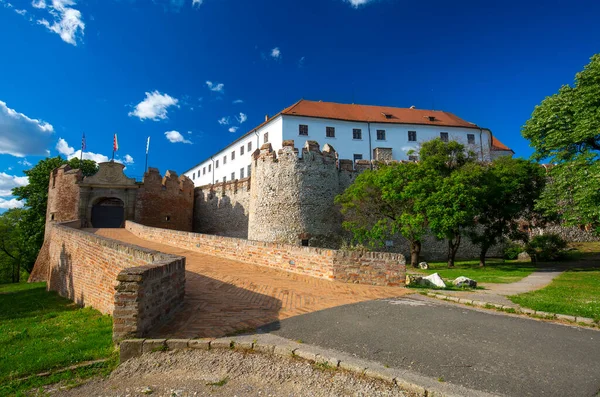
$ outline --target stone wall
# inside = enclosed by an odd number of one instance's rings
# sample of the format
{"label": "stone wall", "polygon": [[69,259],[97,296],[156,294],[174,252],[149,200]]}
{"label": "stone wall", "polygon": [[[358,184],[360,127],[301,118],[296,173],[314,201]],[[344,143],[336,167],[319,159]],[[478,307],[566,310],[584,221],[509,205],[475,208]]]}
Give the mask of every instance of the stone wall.
{"label": "stone wall", "polygon": [[161,228],[191,231],[193,226],[194,188],[193,182],[186,176],[178,177],[176,173],[168,170],[162,178],[157,168],[149,168],[137,193],[135,205],[135,221],[147,225]]}
{"label": "stone wall", "polygon": [[537,235],[552,234],[557,234],[565,240],[569,242],[593,242],[600,241],[600,236],[596,235],[590,230],[589,231],[584,228],[574,227],[569,227],[557,224],[553,224],[544,226],[543,228],[535,227],[529,229],[529,234],[531,238]]}
{"label": "stone wall", "polygon": [[194,226],[193,230],[198,233],[212,234],[231,237],[248,238],[248,220],[250,197],[251,178],[246,178],[238,180],[199,187],[195,189],[194,209]]}
{"label": "stone wall", "polygon": [[48,223],[45,243],[34,270],[36,281],[46,281],[48,290],[53,290],[83,306],[90,306],[105,314],[111,314],[114,318],[114,326],[113,330],[115,339],[131,336],[141,337],[153,326],[164,320],[182,303],[185,285],[185,258],[169,255],[109,239],[76,229],[81,224],[80,220],[64,224]]}
{"label": "stone wall", "polygon": [[278,242],[297,245],[326,246],[339,246],[339,236],[341,232],[341,214],[334,206],[334,198],[341,190],[340,183],[344,184],[352,178],[347,174],[355,172],[337,168],[336,151],[330,145],[326,145],[321,152],[317,143],[313,141],[307,141],[300,157],[292,141],[285,141],[276,155],[270,144],[266,144],[253,154],[253,167],[248,228],[248,238],[252,240]]}
{"label": "stone wall", "polygon": [[319,278],[347,282],[377,285],[400,285],[404,283],[406,269],[404,256],[400,254],[367,252],[347,252],[334,250],[246,240],[242,239],[153,228],[127,221],[125,228],[140,238],[207,254],[217,256],[251,264],[263,266]]}
{"label": "stone wall", "polygon": [[80,195],[79,183],[83,180],[83,175],[79,169],[71,169],[70,165],[64,165],[55,169],[51,172],[48,190],[48,195],[46,221],[52,221],[61,222],[79,219]]}

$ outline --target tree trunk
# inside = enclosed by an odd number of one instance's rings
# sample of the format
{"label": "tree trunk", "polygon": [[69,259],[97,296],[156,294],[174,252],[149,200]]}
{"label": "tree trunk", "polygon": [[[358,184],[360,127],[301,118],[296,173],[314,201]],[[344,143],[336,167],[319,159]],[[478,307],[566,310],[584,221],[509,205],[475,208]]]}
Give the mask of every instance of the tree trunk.
{"label": "tree trunk", "polygon": [[410,243],[411,265],[414,269],[418,267],[419,259],[421,248],[421,241],[411,241]]}
{"label": "tree trunk", "polygon": [[448,240],[448,268],[453,268],[455,265],[455,257],[461,242],[461,237],[462,236],[458,235],[453,239],[452,238]]}
{"label": "tree trunk", "polygon": [[479,266],[481,267],[485,267],[485,263],[487,251],[488,251],[489,247],[487,244],[483,244],[481,247],[480,254],[480,261]]}

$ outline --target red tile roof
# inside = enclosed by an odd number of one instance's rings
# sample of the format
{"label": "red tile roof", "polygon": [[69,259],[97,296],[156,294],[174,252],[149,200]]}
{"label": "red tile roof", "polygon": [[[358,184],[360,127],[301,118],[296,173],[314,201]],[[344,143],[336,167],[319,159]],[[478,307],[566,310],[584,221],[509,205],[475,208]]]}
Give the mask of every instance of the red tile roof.
{"label": "red tile roof", "polygon": [[295,104],[282,111],[281,114],[288,115],[334,119],[348,121],[405,124],[431,125],[470,128],[479,129],[480,127],[473,123],[468,122],[448,112],[410,108],[398,108],[394,107],[336,103],[304,100],[301,100]]}
{"label": "red tile roof", "polygon": [[494,136],[492,134],[492,150],[497,151],[510,151],[514,153],[514,151],[505,145],[501,142]]}

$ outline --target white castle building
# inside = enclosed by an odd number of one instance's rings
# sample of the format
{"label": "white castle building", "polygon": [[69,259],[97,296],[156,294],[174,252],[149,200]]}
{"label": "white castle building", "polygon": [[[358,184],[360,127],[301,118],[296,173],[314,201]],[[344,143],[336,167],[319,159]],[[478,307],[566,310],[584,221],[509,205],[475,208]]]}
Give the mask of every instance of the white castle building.
{"label": "white castle building", "polygon": [[270,118],[265,116],[265,122],[245,134],[220,151],[216,153],[184,173],[194,182],[196,187],[250,177],[251,171],[252,153],[266,143],[270,143],[275,151],[281,148],[283,141],[293,140],[296,147],[303,147],[307,140],[316,141],[322,146],[329,143],[336,151],[340,159],[367,160],[418,160],[419,143],[438,138],[445,140],[455,140],[464,144],[485,162],[501,156],[515,153],[495,138],[490,130],[464,120],[448,112],[410,108],[404,108],[323,102],[301,100]]}

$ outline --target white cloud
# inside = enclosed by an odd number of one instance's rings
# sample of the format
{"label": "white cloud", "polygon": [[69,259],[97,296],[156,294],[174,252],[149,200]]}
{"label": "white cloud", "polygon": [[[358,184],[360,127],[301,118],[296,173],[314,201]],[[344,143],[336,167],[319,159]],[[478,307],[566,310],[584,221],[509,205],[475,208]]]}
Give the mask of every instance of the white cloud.
{"label": "white cloud", "polygon": [[20,161],[18,161],[18,165],[19,164],[23,166],[32,166],[33,164],[28,161],[26,160],[28,159],[24,159]]}
{"label": "white cloud", "polygon": [[33,1],[32,6],[39,9],[47,9],[53,22],[50,22],[44,18],[37,21],[40,24],[44,26],[51,31],[59,35],[63,41],[76,46],[78,41],[84,36],[85,25],[80,11],[69,6],[76,6],[76,0],[53,0],[51,5],[46,4],[43,0],[37,2]]}
{"label": "white cloud", "polygon": [[16,208],[21,208],[25,205],[24,204],[23,202],[13,198],[13,199],[6,200],[2,198],[0,198],[0,209],[7,209],[5,210]]}
{"label": "white cloud", "polygon": [[177,131],[173,130],[174,131],[169,131],[164,133],[167,139],[168,140],[172,143],[178,143],[191,144],[193,143],[189,140],[185,139],[182,135],[182,134]]}
{"label": "white cloud", "polygon": [[229,125],[230,119],[229,117],[223,117],[217,121],[221,125]]}
{"label": "white cloud", "polygon": [[300,58],[298,62],[298,67],[301,68],[304,66],[305,61],[305,57],[304,56]]}
{"label": "white cloud", "polygon": [[239,115],[239,117],[236,117],[237,121],[241,124],[247,121],[247,115],[245,114],[240,112]]}
{"label": "white cloud", "polygon": [[72,155],[75,151],[73,147],[69,147],[67,141],[62,138],[59,138],[59,139],[56,146],[56,150],[61,154],[68,156]]}
{"label": "white cloud", "polygon": [[25,177],[19,177],[12,175],[7,174],[3,172],[0,172],[0,197],[12,196],[11,190],[16,187],[28,185],[28,177],[24,176]]}
{"label": "white cloud", "polygon": [[172,97],[167,94],[162,94],[156,90],[155,91],[145,93],[146,97],[143,101],[136,105],[135,109],[127,114],[130,116],[137,116],[140,120],[149,119],[155,121],[167,119],[167,109],[171,106],[179,107],[178,103],[178,99]]}
{"label": "white cloud", "polygon": [[270,54],[272,58],[276,59],[280,59],[281,57],[281,52],[279,48],[277,47],[276,47],[272,49]]}
{"label": "white cloud", "polygon": [[236,126],[233,126],[229,128],[229,132],[233,133],[238,132],[236,131],[240,128]]}
{"label": "white cloud", "polygon": [[238,100],[235,100],[231,103],[236,104],[240,104],[244,103],[244,101],[240,99],[236,99]]}
{"label": "white cloud", "polygon": [[214,83],[211,81],[206,81],[206,84],[211,91],[216,92],[223,92],[224,90],[224,84],[222,83]]}
{"label": "white cloud", "polygon": [[45,0],[37,0],[39,1],[33,0],[31,5],[35,8],[41,9],[45,9],[46,8],[46,4]]}
{"label": "white cloud", "polygon": [[27,10],[23,9],[15,9],[15,12],[20,15],[24,16],[27,12]]}
{"label": "white cloud", "polygon": [[361,6],[374,2],[374,0],[344,0],[348,3],[354,8],[358,8]]}
{"label": "white cloud", "polygon": [[18,157],[24,157],[27,155],[46,155],[46,149],[50,144],[54,129],[52,125],[37,119],[33,119],[8,107],[5,102],[0,101],[0,154],[9,154]]}
{"label": "white cloud", "polygon": [[203,0],[192,0],[192,7],[199,7],[203,4]]}
{"label": "white cloud", "polygon": [[128,154],[126,154],[123,159],[123,164],[130,165],[130,164],[134,164],[134,160],[133,157]]}

